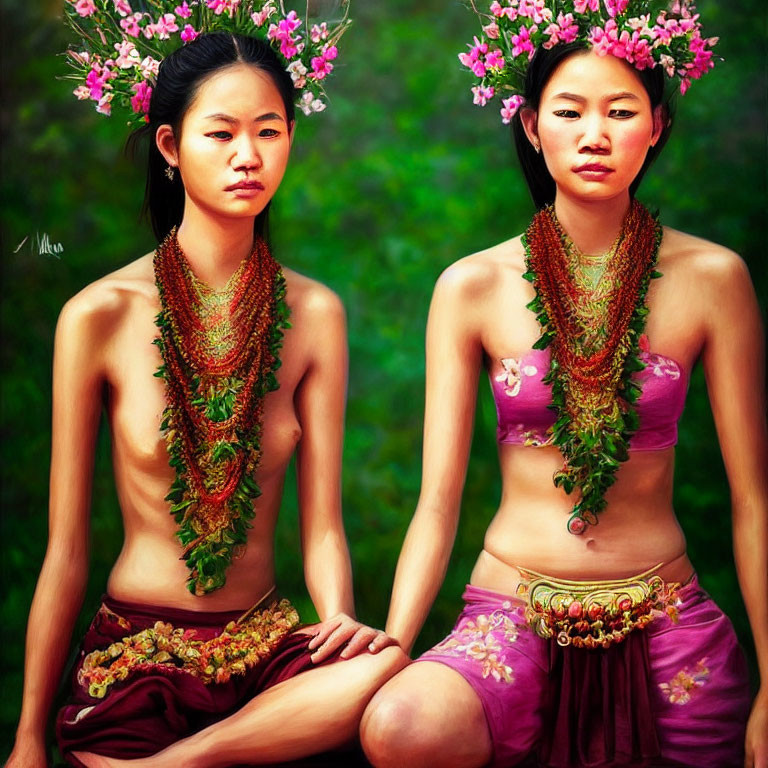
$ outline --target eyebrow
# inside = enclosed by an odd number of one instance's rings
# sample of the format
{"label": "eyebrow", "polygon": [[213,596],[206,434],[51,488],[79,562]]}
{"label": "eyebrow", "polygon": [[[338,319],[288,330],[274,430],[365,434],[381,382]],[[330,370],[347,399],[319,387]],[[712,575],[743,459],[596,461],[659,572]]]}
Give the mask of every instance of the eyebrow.
{"label": "eyebrow", "polygon": [[[633,100],[639,100],[638,96],[631,92],[624,91],[606,97],[606,101],[611,102],[628,99]],[[552,97],[555,99],[561,99],[583,103],[584,103],[588,100],[584,97],[579,95],[566,92],[562,92]]]}
{"label": "eyebrow", "polygon": [[[221,120],[233,124],[238,124],[239,120],[224,113],[214,113],[204,117],[203,119]],[[253,122],[262,122],[278,120],[284,122],[284,118],[277,113],[269,112],[256,117]]]}

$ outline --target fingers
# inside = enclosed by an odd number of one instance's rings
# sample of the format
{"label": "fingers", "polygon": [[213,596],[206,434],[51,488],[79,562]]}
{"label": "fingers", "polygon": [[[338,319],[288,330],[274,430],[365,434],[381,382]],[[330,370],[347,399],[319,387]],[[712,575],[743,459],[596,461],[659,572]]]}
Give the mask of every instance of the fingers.
{"label": "fingers", "polygon": [[336,650],[346,643],[355,632],[359,625],[355,622],[348,623],[341,620],[332,631],[326,635],[324,640],[319,641],[319,634],[310,642],[310,649],[313,643],[316,649],[315,653],[311,656],[312,663],[319,663],[323,661],[333,654]]}
{"label": "fingers", "polygon": [[353,657],[366,650],[367,647],[373,643],[378,631],[365,625],[360,625],[355,633],[348,642],[346,647],[341,654],[341,658],[347,659]]}
{"label": "fingers", "polygon": [[377,631],[376,635],[368,646],[368,651],[373,654],[377,653],[388,646],[399,645],[398,641],[394,638],[382,631]]}
{"label": "fingers", "polygon": [[313,638],[308,645],[309,650],[313,650],[323,644],[328,638],[341,624],[341,618],[337,619],[331,619],[316,625],[316,632]]}

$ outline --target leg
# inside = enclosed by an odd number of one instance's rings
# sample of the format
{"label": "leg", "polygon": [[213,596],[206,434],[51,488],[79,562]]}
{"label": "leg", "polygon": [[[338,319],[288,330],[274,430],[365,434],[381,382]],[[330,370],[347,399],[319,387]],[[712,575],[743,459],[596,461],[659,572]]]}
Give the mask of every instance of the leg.
{"label": "leg", "polygon": [[481,701],[470,684],[456,671],[441,663],[425,662],[409,666],[384,686],[374,697],[365,712],[361,725],[361,740],[368,759],[378,768],[418,768],[438,765],[444,768],[468,768],[485,765],[492,756],[491,739]]}
{"label": "leg", "polygon": [[74,753],[89,768],[127,765],[157,768],[212,768],[237,764],[265,764],[296,759],[344,745],[355,737],[362,714],[373,693],[387,680],[407,664],[407,657],[398,647],[389,647],[374,655],[364,654],[354,658],[304,672],[261,693],[232,715],[146,759],[125,761],[84,753]]}
{"label": "leg", "polygon": [[743,765],[744,735],[750,704],[750,694],[745,660],[730,621],[698,585],[694,583],[681,590],[682,603],[679,609],[679,622],[675,624],[665,617],[653,622],[647,629],[652,690],[658,736],[664,758],[685,765],[695,765],[704,768],[718,768]]}

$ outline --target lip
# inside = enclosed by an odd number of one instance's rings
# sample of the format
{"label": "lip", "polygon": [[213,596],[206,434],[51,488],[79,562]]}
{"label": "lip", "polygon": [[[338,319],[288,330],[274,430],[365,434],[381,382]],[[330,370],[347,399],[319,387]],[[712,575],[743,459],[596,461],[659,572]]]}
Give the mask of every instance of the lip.
{"label": "lip", "polygon": [[226,188],[226,191],[260,191],[264,190],[264,185],[255,180],[249,180],[245,181],[241,181]]}
{"label": "lip", "polygon": [[602,180],[606,178],[615,171],[611,168],[599,163],[588,163],[586,164],[575,168],[572,170],[583,178],[590,180]]}

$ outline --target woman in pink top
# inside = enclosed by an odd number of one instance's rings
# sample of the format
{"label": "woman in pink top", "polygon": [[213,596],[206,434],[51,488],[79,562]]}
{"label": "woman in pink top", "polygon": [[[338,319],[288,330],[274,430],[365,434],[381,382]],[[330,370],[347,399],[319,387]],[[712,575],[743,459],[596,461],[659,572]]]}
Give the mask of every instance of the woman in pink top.
{"label": "woman in pink top", "polygon": [[[478,372],[487,370],[497,407],[502,497],[464,594],[465,606],[451,634],[379,690],[361,723],[363,746],[376,767],[518,765],[534,756],[546,766],[680,765],[717,768],[768,765],[768,443],[765,420],[763,337],[759,311],[747,268],[735,252],[663,226],[633,197],[641,178],[663,145],[670,127],[664,75],[681,78],[681,91],[712,66],[711,46],[685,2],[652,21],[648,2],[601,3],[557,0],[554,14],[541,3],[495,2],[470,50],[459,58],[480,79],[473,91],[479,105],[502,94],[502,119],[512,123],[521,163],[539,211],[525,234],[458,261],[441,275],[433,296],[427,332],[427,382],[422,491],[398,564],[387,630],[410,650],[443,579],[454,539],[471,438]],[[764,681],[751,710],[746,666],[730,622],[698,584],[672,504],[674,449],[690,371],[698,359],[702,361],[732,492],[735,558]]]}

